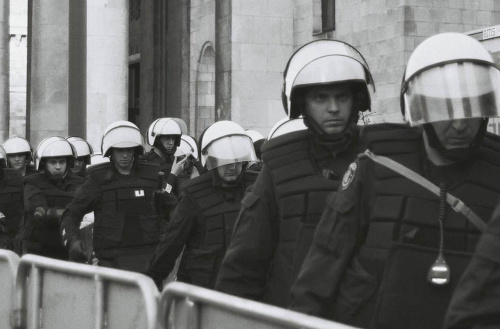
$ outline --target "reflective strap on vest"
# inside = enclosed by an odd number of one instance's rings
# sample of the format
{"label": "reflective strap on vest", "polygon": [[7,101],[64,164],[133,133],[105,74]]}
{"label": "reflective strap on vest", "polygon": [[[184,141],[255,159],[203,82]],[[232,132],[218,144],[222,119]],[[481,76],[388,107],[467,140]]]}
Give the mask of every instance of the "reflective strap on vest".
{"label": "reflective strap on vest", "polygon": [[[417,173],[393,160],[383,156],[378,156],[367,149],[364,153],[360,154],[360,158],[366,156],[375,162],[388,168],[411,180],[432,192],[439,197],[440,195],[440,188],[428,180]],[[460,213],[464,216],[482,232],[486,231],[486,223],[467,206],[460,200],[447,192],[447,203],[456,211]]]}

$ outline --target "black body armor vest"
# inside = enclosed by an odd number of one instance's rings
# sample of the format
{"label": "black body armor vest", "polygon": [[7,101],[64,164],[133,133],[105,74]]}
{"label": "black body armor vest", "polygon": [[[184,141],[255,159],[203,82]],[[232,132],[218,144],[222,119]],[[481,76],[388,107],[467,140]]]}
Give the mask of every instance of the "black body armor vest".
{"label": "black body armor vest", "polygon": [[[454,288],[461,276],[474,250],[480,234],[479,230],[463,216],[447,205],[445,219],[443,223],[444,256],[451,269],[451,282],[444,286],[437,286],[428,282],[427,274],[437,257],[440,240],[440,226],[438,218],[440,203],[439,197],[412,181],[380,165],[375,165],[375,176],[372,189],[375,194],[369,220],[369,226],[363,243],[339,284],[339,290],[334,308],[335,319],[360,327],[389,328],[441,328],[447,306]],[[499,200],[500,188],[498,181],[500,174],[500,137],[487,134],[475,158],[463,166],[463,175],[446,188],[448,192],[461,200],[485,221],[489,220]],[[425,177],[428,166],[422,139],[412,139],[413,132],[401,130],[370,137],[372,153],[384,154]]]}
{"label": "black body armor vest", "polygon": [[263,147],[263,161],[269,169],[275,185],[276,197],[279,213],[279,241],[271,270],[268,287],[262,301],[279,306],[286,307],[289,301],[289,294],[291,286],[296,278],[312,242],[313,236],[324,209],[326,196],[331,192],[337,190],[344,172],[356,156],[357,150],[342,153],[335,158],[330,168],[334,174],[327,178],[322,175],[322,170],[314,158],[311,148],[311,142],[307,131],[299,131],[275,138],[265,143]]}
{"label": "black body armor vest", "polygon": [[[193,232],[187,242],[178,272],[178,280],[209,288],[214,288],[219,269],[226,251],[230,244],[232,233],[241,205],[241,201],[247,188],[254,183],[258,173],[246,171],[242,176],[241,182],[238,186],[229,188],[234,190],[230,192],[214,187],[214,178],[212,172],[196,177],[185,183],[183,191],[185,195],[198,205],[201,215],[201,222],[197,222]],[[227,200],[222,193],[233,193],[232,200]]]}
{"label": "black body armor vest", "polygon": [[0,212],[5,216],[5,220],[7,232],[12,239],[14,239],[18,231],[22,221],[24,212],[23,208],[22,191],[22,177],[20,171],[13,169],[5,168],[1,169],[0,190]]}
{"label": "black body armor vest", "polygon": [[109,163],[100,164],[89,168],[88,175],[93,175],[97,180],[102,191],[102,198],[94,211],[93,248],[98,259],[107,259],[111,267],[134,271],[143,271],[148,261],[160,240],[161,228],[161,218],[154,212],[152,203],[153,193],[158,186],[158,173],[160,169],[157,165],[144,162],[139,162],[138,172],[130,175],[122,175],[114,174]]}
{"label": "black body armor vest", "polygon": [[[36,249],[41,248],[41,254],[44,255],[44,249],[58,249],[61,253],[61,255],[65,255],[66,249],[64,245],[60,234],[59,223],[54,222],[50,222],[46,219],[46,224],[40,226],[34,223],[34,213],[25,213],[25,225],[22,230],[21,238],[26,241],[28,252],[31,248],[34,253],[38,253]],[[61,190],[49,180],[48,176],[43,172],[24,177],[24,182],[29,182],[38,187],[45,197],[48,208],[65,208],[72,200],[77,189],[83,182],[83,178],[70,173],[64,178],[67,190]]]}

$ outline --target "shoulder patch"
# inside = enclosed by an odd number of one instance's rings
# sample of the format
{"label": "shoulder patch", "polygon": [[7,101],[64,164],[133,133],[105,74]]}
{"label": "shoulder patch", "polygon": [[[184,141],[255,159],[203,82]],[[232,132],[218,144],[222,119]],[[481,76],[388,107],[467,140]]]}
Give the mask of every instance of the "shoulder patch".
{"label": "shoulder patch", "polygon": [[349,167],[345,173],[342,180],[342,188],[343,190],[347,189],[353,180],[357,168],[357,164],[355,163],[351,163]]}

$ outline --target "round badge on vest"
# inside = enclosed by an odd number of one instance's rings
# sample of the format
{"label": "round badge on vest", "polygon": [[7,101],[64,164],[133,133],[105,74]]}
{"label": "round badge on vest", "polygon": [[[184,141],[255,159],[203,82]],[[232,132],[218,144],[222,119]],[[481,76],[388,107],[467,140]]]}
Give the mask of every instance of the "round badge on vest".
{"label": "round badge on vest", "polygon": [[357,164],[355,163],[351,163],[349,167],[343,177],[342,182],[342,188],[343,190],[347,189],[353,180],[357,168]]}

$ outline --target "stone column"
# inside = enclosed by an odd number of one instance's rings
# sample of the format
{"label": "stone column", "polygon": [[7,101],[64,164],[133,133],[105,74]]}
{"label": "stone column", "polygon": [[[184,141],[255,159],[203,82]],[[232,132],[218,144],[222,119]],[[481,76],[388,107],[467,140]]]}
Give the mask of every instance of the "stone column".
{"label": "stone column", "polygon": [[9,44],[10,40],[9,21],[9,0],[3,0],[0,5],[0,82],[0,138],[3,140],[8,139],[9,129],[10,109],[9,104]]}
{"label": "stone column", "polygon": [[100,151],[102,135],[107,126],[116,120],[128,120],[128,54],[129,20],[128,1],[96,0],[87,0],[87,138],[96,151]]}
{"label": "stone column", "polygon": [[9,0],[3,0],[0,4],[0,96],[0,137],[3,141],[9,137],[9,121],[10,117],[9,94],[9,44],[10,40],[9,23]]}
{"label": "stone column", "polygon": [[30,0],[28,10],[28,76],[27,99],[27,136],[34,149],[44,137],[58,135],[63,136],[67,135],[68,117],[68,46],[69,2],[57,0]]}

